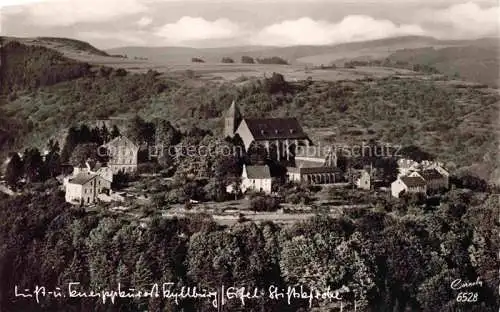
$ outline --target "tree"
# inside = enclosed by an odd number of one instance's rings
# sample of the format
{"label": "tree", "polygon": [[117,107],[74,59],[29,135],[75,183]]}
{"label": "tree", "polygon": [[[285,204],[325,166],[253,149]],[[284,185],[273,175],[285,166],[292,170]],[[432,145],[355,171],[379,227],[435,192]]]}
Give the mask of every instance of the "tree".
{"label": "tree", "polygon": [[205,61],[203,59],[194,57],[190,60],[193,62],[198,63],[204,63]]}
{"label": "tree", "polygon": [[244,63],[249,64],[253,64],[255,63],[254,58],[253,58],[249,56],[242,56],[241,58],[241,62]]}
{"label": "tree", "polygon": [[285,94],[291,91],[290,85],[285,80],[283,75],[278,73],[273,72],[272,76],[270,78],[266,78],[265,81],[265,88],[267,92],[267,93],[272,94],[278,93],[280,92],[284,94]]}
{"label": "tree", "polygon": [[394,156],[399,156],[406,157],[417,162],[420,162],[424,160],[433,160],[435,157],[429,153],[423,150],[419,147],[414,145],[410,145],[404,147],[400,149],[399,154]]}
{"label": "tree", "polygon": [[154,124],[150,122],[147,122],[140,117],[141,116],[136,115],[130,121],[127,126],[126,134],[128,138],[137,144],[148,143],[148,144],[154,142],[155,128]]}
{"label": "tree", "polygon": [[68,129],[68,134],[66,135],[65,140],[61,154],[61,162],[66,163],[70,158],[74,148],[80,143],[79,134],[79,129],[75,127],[70,127],[69,131]]}
{"label": "tree", "polygon": [[53,178],[61,173],[61,157],[59,153],[60,149],[58,141],[55,141],[51,139],[48,144],[48,152],[45,156],[44,165],[44,176],[48,178]]}
{"label": "tree", "polygon": [[259,59],[258,57],[257,62],[260,64],[275,64],[284,65],[288,65],[288,62],[282,58],[275,56],[271,57],[270,57]]}
{"label": "tree", "polygon": [[8,162],[5,173],[5,179],[8,186],[14,187],[16,186],[18,181],[21,179],[24,174],[24,166],[22,161],[18,154],[19,153],[12,153]]}
{"label": "tree", "polygon": [[269,212],[278,210],[280,206],[280,202],[278,198],[267,195],[257,195],[250,199],[250,209],[254,211],[255,212],[267,211]]}
{"label": "tree", "polygon": [[223,57],[221,61],[223,63],[234,63],[234,60],[232,58],[228,57]]}
{"label": "tree", "polygon": [[154,194],[152,197],[152,203],[154,207],[158,210],[162,209],[166,203],[166,198],[164,193],[157,193],[159,194]]}
{"label": "tree", "polygon": [[36,182],[40,181],[41,177],[42,170],[43,164],[43,159],[38,149],[34,148],[26,149],[23,156],[24,166],[24,170],[26,178],[29,182]]}
{"label": "tree", "polygon": [[113,139],[119,136],[120,136],[120,132],[117,126],[115,125],[113,125],[112,130],[110,136],[111,139]]}
{"label": "tree", "polygon": [[157,160],[160,165],[167,167],[173,164],[173,157],[175,156],[172,152],[173,146],[179,143],[181,138],[181,133],[174,127],[173,127],[169,121],[162,119],[158,119],[154,121],[156,127],[155,132],[155,144]]}
{"label": "tree", "polygon": [[89,160],[93,160],[95,161],[99,159],[97,153],[99,146],[95,143],[87,143],[83,144],[78,144],[71,155],[69,162],[70,162],[72,166],[84,166],[86,161]]}

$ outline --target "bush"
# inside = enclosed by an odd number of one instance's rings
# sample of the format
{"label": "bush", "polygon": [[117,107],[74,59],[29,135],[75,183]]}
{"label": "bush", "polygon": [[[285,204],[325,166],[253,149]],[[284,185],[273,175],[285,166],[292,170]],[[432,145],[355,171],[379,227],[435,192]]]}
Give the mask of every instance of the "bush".
{"label": "bush", "polygon": [[255,197],[251,198],[250,203],[251,210],[255,211],[256,212],[272,212],[276,211],[280,208],[280,204],[279,200],[275,197],[274,197],[267,195],[256,195]]}
{"label": "bush", "polygon": [[148,163],[144,163],[138,164],[137,168],[137,172],[140,174],[147,173],[157,173],[162,169],[160,165],[158,163],[152,162],[146,162]]}
{"label": "bush", "polygon": [[289,63],[285,60],[279,57],[275,56],[272,57],[259,59],[258,57],[257,62],[260,64],[273,64],[284,65],[288,65]]}
{"label": "bush", "polygon": [[250,64],[254,64],[255,62],[253,58],[249,56],[242,56],[241,58],[241,62],[243,63]]}
{"label": "bush", "polygon": [[205,61],[203,59],[194,57],[194,58],[191,59],[192,62],[199,63],[204,63]]}
{"label": "bush", "polygon": [[228,57],[223,57],[221,61],[223,63],[234,63],[234,60],[232,58]]}

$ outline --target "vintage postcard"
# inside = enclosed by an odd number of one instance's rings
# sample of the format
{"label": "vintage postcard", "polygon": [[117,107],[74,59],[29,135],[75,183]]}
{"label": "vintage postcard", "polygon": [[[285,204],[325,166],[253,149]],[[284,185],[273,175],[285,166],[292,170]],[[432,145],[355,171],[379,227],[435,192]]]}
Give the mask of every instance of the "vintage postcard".
{"label": "vintage postcard", "polygon": [[500,3],[493,0],[0,0],[0,312],[399,312],[499,312],[500,189]]}

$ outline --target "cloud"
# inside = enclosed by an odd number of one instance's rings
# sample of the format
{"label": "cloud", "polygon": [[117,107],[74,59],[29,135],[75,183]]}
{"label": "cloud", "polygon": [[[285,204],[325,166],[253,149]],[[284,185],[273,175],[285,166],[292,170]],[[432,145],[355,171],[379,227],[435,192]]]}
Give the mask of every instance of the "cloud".
{"label": "cloud", "polygon": [[149,25],[153,22],[153,19],[150,17],[143,16],[140,20],[139,20],[135,23],[140,27],[145,27]]}
{"label": "cloud", "polygon": [[498,36],[499,29],[500,9],[499,5],[484,8],[471,1],[466,3],[452,5],[446,9],[431,11],[424,11],[420,14],[420,18],[423,23],[427,22],[438,26],[443,25],[448,26],[449,30],[445,32],[437,30],[436,35],[440,37],[455,37],[462,38],[488,36]]}
{"label": "cloud", "polygon": [[239,25],[225,18],[218,19],[214,21],[209,21],[199,17],[184,16],[175,23],[166,24],[156,30],[155,35],[163,38],[167,42],[171,44],[179,44],[181,45],[191,41],[196,41],[214,39],[227,39],[236,37],[242,33]]}
{"label": "cloud", "polygon": [[42,26],[70,26],[79,23],[92,23],[103,22],[123,16],[145,12],[149,9],[139,0],[88,0],[84,1],[59,0],[47,1],[33,3],[24,7],[27,14],[27,18],[31,23]]}
{"label": "cloud", "polygon": [[261,30],[256,36],[251,39],[252,43],[256,44],[271,45],[315,45],[332,44],[355,41],[371,40],[403,35],[422,35],[426,33],[419,25],[397,25],[388,20],[378,20],[369,16],[361,15],[349,15],[338,23],[333,23],[326,21],[316,21],[310,18],[306,17],[295,20],[288,20],[268,26]]}

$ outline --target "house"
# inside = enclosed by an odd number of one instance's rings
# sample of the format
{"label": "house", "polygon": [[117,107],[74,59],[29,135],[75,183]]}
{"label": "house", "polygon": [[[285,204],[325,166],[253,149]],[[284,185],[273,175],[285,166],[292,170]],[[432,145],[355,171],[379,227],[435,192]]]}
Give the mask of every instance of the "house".
{"label": "house", "polygon": [[138,158],[139,146],[126,137],[124,136],[118,136],[106,144],[105,146],[107,150],[107,155],[109,158],[108,162],[108,166],[111,170],[114,175],[120,172],[127,173],[131,173],[137,171]]}
{"label": "house", "polygon": [[244,165],[243,168],[241,183],[241,190],[244,194],[247,190],[251,190],[259,192],[263,192],[267,194],[270,194],[272,190],[272,180],[269,167],[266,165],[262,165],[248,166]]}
{"label": "house", "polygon": [[391,185],[391,192],[393,197],[399,198],[400,194],[404,191],[406,193],[421,193],[425,194],[427,192],[426,181],[422,177],[417,174],[412,176],[401,176],[396,179]]}
{"label": "house", "polygon": [[108,192],[111,188],[111,182],[102,178],[101,176],[88,172],[79,172],[74,176],[69,179],[65,184],[65,191],[66,189],[65,197],[66,201],[73,204],[90,204],[95,203],[98,199],[99,194]]}
{"label": "house", "polygon": [[290,181],[303,182],[317,184],[326,184],[335,183],[342,179],[341,172],[331,161],[331,156],[327,155],[326,159],[311,157],[295,157],[295,166],[291,166],[287,167],[287,179]]}
{"label": "house", "polygon": [[417,162],[410,159],[400,158],[402,159],[398,159],[397,163],[398,167],[398,176],[404,176],[414,171],[419,170],[420,166],[421,165]]}
{"label": "house", "polygon": [[112,183],[113,181],[113,172],[111,168],[104,164],[98,161],[96,161],[88,160],[85,164],[86,169],[88,172],[96,174],[100,176],[104,179],[107,180]]}
{"label": "house", "polygon": [[69,180],[75,177],[81,173],[87,173],[97,175],[111,184],[113,181],[113,173],[111,169],[100,162],[89,160],[87,160],[83,166],[79,166],[73,167],[73,171],[71,175],[64,177],[63,182],[64,187],[69,181]]}
{"label": "house", "polygon": [[371,188],[371,174],[366,170],[361,170],[359,176],[359,178],[357,178],[355,183],[358,189],[370,190]]}
{"label": "house", "polygon": [[84,166],[78,166],[73,168],[73,172],[70,176],[64,177],[63,184],[65,191],[65,197],[67,202],[75,204],[88,204],[96,202],[97,198],[100,194],[107,193],[108,195],[111,191],[111,186],[113,179],[113,174],[110,168],[99,162],[88,160]]}
{"label": "house", "polygon": [[442,174],[439,170],[435,168],[430,168],[432,169],[425,169],[417,173],[426,181],[427,189],[429,191],[434,191],[442,189],[448,189],[449,185],[449,181],[448,176]]}
{"label": "house", "polygon": [[271,148],[276,151],[277,161],[285,158],[289,159],[295,148],[301,145],[307,145],[312,143],[300,125],[296,118],[244,118],[234,100],[232,104],[226,113],[224,118],[225,122],[224,133],[225,137],[233,137],[237,135],[242,139],[246,151],[248,151],[252,145],[257,146],[262,146],[266,148],[269,156]]}

